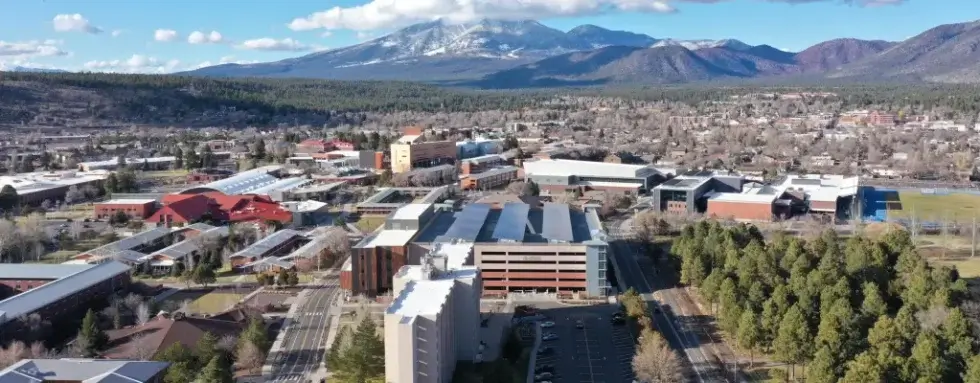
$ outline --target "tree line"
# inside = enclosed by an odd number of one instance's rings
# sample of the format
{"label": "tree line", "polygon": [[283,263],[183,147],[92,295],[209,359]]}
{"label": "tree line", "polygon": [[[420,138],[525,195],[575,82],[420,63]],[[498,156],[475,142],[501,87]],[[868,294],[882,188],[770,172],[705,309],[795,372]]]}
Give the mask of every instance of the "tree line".
{"label": "tree line", "polygon": [[333,373],[332,381],[344,383],[368,383],[383,382],[385,373],[384,348],[384,342],[377,330],[377,326],[368,314],[361,320],[353,331],[349,326],[344,326],[338,331],[325,356],[325,361],[328,371]]}
{"label": "tree line", "polygon": [[796,380],[796,365],[804,366],[803,376],[808,383],[839,382],[980,382],[980,357],[976,355],[975,338],[971,324],[959,307],[967,292],[966,284],[952,267],[932,267],[917,253],[907,231],[895,230],[875,239],[863,236],[840,238],[833,230],[809,240],[779,235],[767,242],[754,226],[723,227],[717,222],[702,222],[684,228],[670,251],[680,262],[681,282],[697,288],[716,314],[719,325],[743,351],[769,353],[774,360],[790,364],[792,378]]}
{"label": "tree line", "polygon": [[648,304],[634,289],[630,287],[620,298],[621,305],[632,334],[637,342],[634,356],[631,363],[634,374],[639,381],[647,383],[682,383],[683,379],[681,361],[678,355],[655,328],[651,319]]}

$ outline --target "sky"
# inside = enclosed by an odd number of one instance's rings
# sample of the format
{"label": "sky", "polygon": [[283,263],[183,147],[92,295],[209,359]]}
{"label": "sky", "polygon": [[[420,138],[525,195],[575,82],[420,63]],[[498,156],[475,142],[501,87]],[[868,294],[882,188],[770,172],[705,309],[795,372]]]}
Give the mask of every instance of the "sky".
{"label": "sky", "polygon": [[485,18],[508,19],[534,19],[563,31],[585,23],[612,29],[644,33],[657,38],[694,39],[736,38],[751,44],[767,44],[784,50],[799,51],[819,42],[842,37],[900,41],[942,24],[972,21],[966,17],[980,18],[980,1],[974,0],[337,0],[320,2],[311,0],[251,0],[231,2],[227,0],[0,0],[0,69],[16,66],[73,70],[139,73],[169,73],[224,63],[248,63],[273,61],[361,43],[414,23],[441,19],[463,22]]}

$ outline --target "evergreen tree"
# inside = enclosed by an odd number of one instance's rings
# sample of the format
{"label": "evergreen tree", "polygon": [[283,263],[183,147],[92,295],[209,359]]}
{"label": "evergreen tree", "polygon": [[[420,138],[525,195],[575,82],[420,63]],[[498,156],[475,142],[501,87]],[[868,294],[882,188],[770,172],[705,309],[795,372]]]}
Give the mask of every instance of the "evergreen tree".
{"label": "evergreen tree", "polygon": [[355,383],[365,383],[371,380],[376,379],[384,375],[384,346],[383,342],[376,332],[376,327],[373,321],[366,318],[359,323],[352,337],[351,344],[343,358],[343,362],[340,369],[336,371],[341,381]]}
{"label": "evergreen tree", "polygon": [[973,339],[971,331],[971,326],[962,311],[958,308],[953,308],[941,326],[939,335],[942,342],[942,346],[946,353],[946,358],[949,362],[950,368],[954,371],[960,372],[965,370],[967,361],[974,355],[973,348]]}
{"label": "evergreen tree", "polygon": [[869,352],[864,352],[856,357],[854,360],[848,363],[846,373],[839,383],[886,383],[886,379],[885,370]]}
{"label": "evergreen tree", "polygon": [[13,211],[19,204],[19,197],[17,191],[11,185],[7,184],[0,188],[0,209],[4,213],[9,213]]}
{"label": "evergreen tree", "polygon": [[980,383],[980,355],[974,355],[968,361],[966,370],[964,374],[963,379],[964,383]]}
{"label": "evergreen tree", "polygon": [[286,280],[286,284],[289,286],[296,286],[300,283],[299,278],[297,271],[293,270],[289,272],[289,273]]}
{"label": "evergreen tree", "polygon": [[78,337],[82,339],[86,347],[84,351],[86,357],[93,357],[98,354],[96,353],[105,347],[108,341],[108,337],[105,333],[99,326],[97,318],[94,312],[90,308],[83,319],[80,331]]}
{"label": "evergreen tree", "polygon": [[210,359],[210,360],[204,368],[198,381],[201,383],[233,383],[235,380],[232,372],[229,366],[221,360],[221,356],[216,355]]}
{"label": "evergreen tree", "polygon": [[210,361],[221,354],[220,350],[218,348],[218,338],[210,332],[205,332],[196,344],[195,351],[196,351],[195,356],[199,364],[203,364],[206,362]]}
{"label": "evergreen tree", "polygon": [[780,322],[777,335],[774,341],[775,357],[780,361],[794,365],[794,370],[793,374],[795,375],[795,365],[800,364],[808,360],[812,353],[813,341],[807,322],[802,310],[796,304],[787,311],[787,312]]}
{"label": "evergreen tree", "polygon": [[243,343],[247,342],[252,344],[261,350],[266,350],[270,345],[267,332],[261,320],[254,319],[249,321],[248,326],[239,338],[239,349]]}
{"label": "evergreen tree", "polygon": [[943,357],[940,348],[940,341],[936,334],[931,331],[925,331],[919,335],[911,352],[911,361],[916,377],[916,383],[942,383],[946,374]]}
{"label": "evergreen tree", "polygon": [[758,318],[751,307],[746,307],[742,314],[738,327],[737,338],[740,347],[744,350],[748,350],[750,353],[750,363],[749,368],[751,368],[754,363],[754,349],[759,341],[761,335]]}
{"label": "evergreen tree", "polygon": [[342,357],[346,352],[346,345],[349,341],[350,333],[350,328],[347,326],[343,326],[336,334],[334,339],[330,347],[325,356],[325,363],[328,371],[334,371],[339,369],[343,361]]}
{"label": "evergreen tree", "polygon": [[861,309],[861,313],[866,320],[871,321],[877,320],[881,316],[887,314],[887,306],[880,293],[878,286],[876,284],[869,282],[865,282],[862,289],[863,299]]}
{"label": "evergreen tree", "polygon": [[110,193],[114,193],[118,192],[118,179],[115,173],[110,173],[107,177],[104,186],[106,192]]}
{"label": "evergreen tree", "polygon": [[182,169],[184,168],[183,159],[183,153],[182,149],[178,146],[177,146],[173,154],[175,158],[174,165],[173,165],[175,169]]}
{"label": "evergreen tree", "polygon": [[202,262],[196,266],[192,274],[193,282],[199,284],[204,285],[206,288],[208,284],[216,283],[216,275],[212,267],[212,265],[205,262]]}
{"label": "evergreen tree", "polygon": [[183,383],[192,382],[195,378],[197,374],[198,364],[193,352],[179,342],[175,342],[156,356],[155,360],[168,362],[172,364],[167,370],[164,380],[167,383]]}
{"label": "evergreen tree", "polygon": [[811,383],[837,383],[839,374],[838,370],[837,359],[829,347],[823,346],[818,349],[814,356],[813,360],[807,365],[806,372],[806,382]]}
{"label": "evergreen tree", "polygon": [[822,318],[819,324],[815,341],[817,347],[826,348],[837,358],[844,360],[849,359],[852,354],[858,334],[855,324],[855,315],[846,298],[840,298],[826,310],[827,311],[822,313]]}

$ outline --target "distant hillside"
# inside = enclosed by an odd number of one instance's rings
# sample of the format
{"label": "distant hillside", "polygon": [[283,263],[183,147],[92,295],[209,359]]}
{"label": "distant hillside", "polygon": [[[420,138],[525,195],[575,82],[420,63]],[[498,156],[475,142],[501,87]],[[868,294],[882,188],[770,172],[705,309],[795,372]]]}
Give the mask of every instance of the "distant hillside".
{"label": "distant hillside", "polygon": [[416,83],[398,82],[358,82],[311,80],[273,80],[217,79],[175,76],[75,73],[4,73],[0,85],[0,124],[66,125],[69,121],[75,126],[136,123],[177,124],[199,126],[223,126],[268,125],[280,122],[318,125],[360,122],[360,112],[408,110],[425,111],[460,111],[488,109],[517,109],[537,101],[531,96],[520,94],[480,94]]}

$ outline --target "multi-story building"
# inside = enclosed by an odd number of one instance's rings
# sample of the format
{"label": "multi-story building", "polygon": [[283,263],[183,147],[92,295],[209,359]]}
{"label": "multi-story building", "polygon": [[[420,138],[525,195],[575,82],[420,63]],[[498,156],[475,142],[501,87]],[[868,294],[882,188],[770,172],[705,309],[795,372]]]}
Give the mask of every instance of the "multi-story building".
{"label": "multi-story building", "polygon": [[[122,161],[126,166],[147,167],[145,170],[159,170],[168,169],[172,167],[176,161],[176,157],[172,156],[164,156],[162,157],[130,158],[126,158]],[[117,170],[120,166],[120,162],[118,158],[115,158],[107,160],[84,162],[78,164],[80,170],[84,171],[105,170]]]}
{"label": "multi-story building", "polygon": [[484,172],[473,174],[468,174],[460,179],[460,188],[463,190],[487,190],[508,185],[512,181],[518,177],[519,168],[512,166],[506,166],[489,170]]}
{"label": "multi-story building", "polygon": [[401,173],[410,171],[414,169],[429,167],[446,164],[455,164],[457,154],[455,142],[451,141],[429,141],[425,142],[421,140],[421,135],[415,135],[407,134],[394,143],[390,145],[391,157],[391,168],[393,173]]}
{"label": "multi-story building", "polygon": [[479,269],[471,266],[464,266],[472,251],[471,246],[445,244],[435,248],[421,260],[422,265],[404,266],[393,277],[393,294],[395,298],[385,312],[384,320],[385,342],[385,373],[387,382],[451,383],[457,361],[476,361],[481,352],[480,309],[481,281]]}
{"label": "multi-story building", "polygon": [[64,383],[101,383],[116,382],[139,383],[163,383],[166,372],[170,365],[170,362],[123,360],[108,360],[94,359],[66,358],[64,359],[23,359],[0,371],[0,382],[35,383],[55,382]]}
{"label": "multi-story building", "polygon": [[523,161],[525,178],[538,184],[542,192],[561,193],[577,189],[593,189],[630,194],[644,194],[653,188],[657,181],[665,177],[657,170],[651,166],[567,160],[538,159]]}
{"label": "multi-story building", "polygon": [[501,140],[478,137],[474,139],[458,142],[455,144],[457,148],[457,155],[459,159],[464,159],[500,153],[503,147]]}
{"label": "multi-story building", "polygon": [[897,120],[897,116],[893,114],[885,113],[878,111],[874,111],[868,114],[868,123],[872,125],[879,126],[894,126]]}
{"label": "multi-story building", "polygon": [[367,236],[352,248],[351,257],[351,288],[354,293],[374,296],[391,290],[393,276],[402,266],[410,264],[418,264],[419,256],[413,260],[409,258],[409,246],[412,239],[420,230],[428,224],[434,213],[434,206],[428,203],[404,205],[389,215],[384,225],[377,231]]}
{"label": "multi-story building", "polygon": [[142,220],[152,215],[156,209],[156,200],[152,199],[114,199],[109,201],[95,204],[94,213],[96,219],[108,219],[121,212],[131,219],[138,220]]}
{"label": "multi-story building", "polygon": [[321,139],[307,139],[295,145],[296,153],[302,153],[306,154],[315,153],[323,153],[334,149],[334,146],[328,141]]}
{"label": "multi-story building", "polygon": [[653,206],[661,211],[677,214],[691,214],[704,212],[707,208],[707,197],[710,192],[718,192],[722,193],[739,192],[742,187],[743,179],[741,175],[709,171],[692,171],[678,176],[664,182],[653,189]]}
{"label": "multi-story building", "polygon": [[110,261],[93,265],[58,264],[54,265],[36,264],[4,265],[0,270],[0,281],[7,295],[0,303],[0,342],[4,343],[16,338],[26,324],[18,319],[38,313],[42,318],[58,322],[64,318],[71,318],[84,313],[92,302],[107,298],[110,294],[127,289],[130,282],[130,267],[120,262]]}
{"label": "multi-story building", "polygon": [[480,173],[505,164],[506,162],[503,156],[495,154],[487,155],[465,159],[460,161],[460,175],[466,175]]}
{"label": "multi-story building", "polygon": [[723,219],[731,219],[739,221],[768,221],[806,214],[827,217],[832,220],[849,219],[856,204],[861,202],[856,200],[859,178],[836,175],[790,175],[769,185],[758,184],[754,183],[745,185],[740,191],[714,191],[706,194],[707,207],[704,213],[710,216]]}
{"label": "multi-story building", "polygon": [[44,172],[22,173],[11,176],[0,176],[0,188],[8,185],[14,188],[18,196],[18,200],[21,205],[41,205],[45,200],[52,202],[64,200],[69,190],[73,187],[79,191],[83,191],[90,187],[97,190],[101,188],[109,173],[105,171],[82,172],[72,171],[65,171],[61,172]]}

